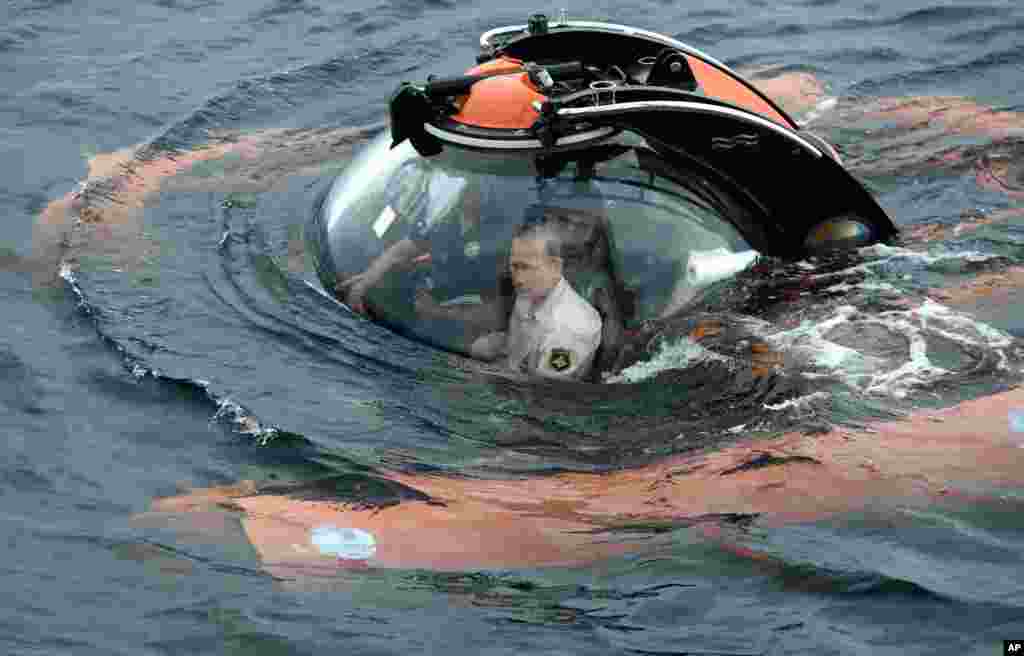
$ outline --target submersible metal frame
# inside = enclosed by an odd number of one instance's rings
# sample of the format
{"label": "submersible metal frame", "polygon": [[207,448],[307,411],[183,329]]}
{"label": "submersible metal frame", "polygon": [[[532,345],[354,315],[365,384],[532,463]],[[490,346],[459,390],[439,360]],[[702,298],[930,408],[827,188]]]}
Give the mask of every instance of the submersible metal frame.
{"label": "submersible metal frame", "polygon": [[894,241],[899,230],[869,192],[843,166],[839,155],[825,140],[804,129],[765,94],[726,65],[694,47],[655,32],[611,23],[561,20],[551,25],[545,16],[536,13],[527,24],[495,28],[481,35],[477,65],[458,78],[430,78],[423,84],[402,83],[390,100],[391,128],[395,146],[408,138],[421,156],[430,157],[449,147],[482,153],[535,154],[539,160],[595,145],[625,130],[639,134],[666,159],[678,161],[680,170],[697,171],[714,184],[729,189],[743,207],[728,217],[752,247],[764,254],[793,259],[826,250]]}

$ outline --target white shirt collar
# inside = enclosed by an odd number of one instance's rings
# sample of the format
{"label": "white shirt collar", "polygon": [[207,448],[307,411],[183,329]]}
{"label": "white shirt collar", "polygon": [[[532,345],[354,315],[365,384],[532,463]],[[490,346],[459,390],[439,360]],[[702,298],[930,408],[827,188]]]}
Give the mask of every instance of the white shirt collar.
{"label": "white shirt collar", "polygon": [[526,315],[537,319],[550,317],[553,313],[554,309],[560,302],[561,297],[565,295],[569,287],[568,282],[562,276],[556,285],[540,303],[536,305],[531,303],[528,298],[524,296],[524,305],[523,310]]}

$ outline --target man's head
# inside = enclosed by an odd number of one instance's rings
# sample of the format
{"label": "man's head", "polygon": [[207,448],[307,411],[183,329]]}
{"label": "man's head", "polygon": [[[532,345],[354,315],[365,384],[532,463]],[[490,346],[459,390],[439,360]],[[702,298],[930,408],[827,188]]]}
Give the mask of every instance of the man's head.
{"label": "man's head", "polygon": [[562,277],[562,259],[560,253],[561,246],[559,236],[553,227],[544,224],[537,226],[528,226],[513,238],[509,263],[509,271],[517,294],[524,294],[535,302],[540,301],[558,284]]}

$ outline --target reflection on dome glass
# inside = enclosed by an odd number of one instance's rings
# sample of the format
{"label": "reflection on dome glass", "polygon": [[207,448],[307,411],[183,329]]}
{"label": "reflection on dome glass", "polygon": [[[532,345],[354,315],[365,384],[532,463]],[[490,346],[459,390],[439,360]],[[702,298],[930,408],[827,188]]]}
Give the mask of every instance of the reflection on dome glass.
{"label": "reflection on dome glass", "polygon": [[[506,356],[513,312],[525,311],[540,324],[528,338],[536,342],[531,366],[540,374],[547,346],[562,355],[552,360],[575,378],[592,378],[607,365],[631,325],[661,316],[686,296],[686,269],[691,253],[746,251],[748,247],[718,207],[706,181],[689,185],[684,168],[662,164],[662,156],[635,136],[624,135],[595,147],[562,153],[541,163],[535,154],[503,153],[500,158],[451,149],[431,159],[420,157],[407,142],[392,149],[387,132],[375,139],[329,189],[315,216],[320,240],[316,264],[324,285],[355,309],[407,335],[450,350],[496,361]],[[516,239],[539,238],[545,246],[536,263],[551,274],[548,294],[536,293],[527,305],[507,264]],[[582,347],[572,341],[592,328],[589,317],[598,316],[597,354],[577,353]],[[594,368],[577,372],[565,363],[584,361],[592,354]]]}

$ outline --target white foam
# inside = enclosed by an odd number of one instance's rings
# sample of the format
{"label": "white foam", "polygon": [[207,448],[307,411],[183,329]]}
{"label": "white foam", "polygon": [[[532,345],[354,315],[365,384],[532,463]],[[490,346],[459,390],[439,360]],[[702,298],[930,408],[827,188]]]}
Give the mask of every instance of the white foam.
{"label": "white foam", "polygon": [[[926,385],[952,373],[930,362],[927,351],[929,335],[944,338],[966,348],[993,354],[998,358],[997,367],[1008,369],[1007,349],[1014,343],[1009,335],[930,299],[925,299],[919,307],[875,313],[864,313],[850,305],[835,307],[832,316],[815,323],[805,321],[795,328],[765,336],[766,340],[778,350],[784,350],[810,364],[827,370],[844,383],[865,393],[887,395],[903,399],[913,388]],[[856,350],[830,341],[824,336],[846,322],[878,326],[908,340],[908,355],[906,361],[896,366],[886,359],[863,354]],[[840,284],[843,289],[878,289],[899,291],[883,283]]]}
{"label": "white foam", "polygon": [[264,427],[240,405],[229,398],[225,398],[218,401],[218,409],[214,415],[213,421],[226,419],[232,422],[240,433],[252,436],[260,446],[265,446],[280,432],[275,428]]}
{"label": "white foam", "polygon": [[[1008,369],[1009,350],[1014,344],[1012,336],[930,299],[924,299],[920,305],[911,308],[878,312],[864,312],[849,304],[836,307],[825,318],[805,321],[794,328],[779,330],[767,322],[750,319],[748,328],[765,339],[775,350],[789,353],[794,359],[828,373],[811,371],[804,374],[810,378],[829,376],[862,393],[904,398],[914,389],[929,385],[954,373],[932,362],[928,356],[929,336],[948,340],[969,352],[980,352],[995,358],[997,367]],[[653,357],[624,370],[608,382],[638,382],[652,378],[662,371],[689,367],[703,360],[712,359],[734,362],[735,360],[707,350],[687,337],[671,342],[665,342]],[[878,327],[907,341],[906,357],[895,363],[890,358],[870,355],[829,340],[825,337],[841,325],[854,324]],[[892,258],[906,258],[931,263],[950,257],[973,258],[971,253],[925,254],[885,245],[876,245],[861,250]],[[867,291],[903,298],[906,292],[885,281],[871,280],[858,283],[842,282],[828,288],[834,291]],[[880,263],[875,260],[852,268],[867,271]]]}
{"label": "white foam", "polygon": [[[832,317],[816,323],[805,322],[794,329],[777,333],[768,340],[780,349],[791,349],[811,363],[829,370],[843,382],[866,393],[904,397],[912,388],[933,382],[952,373],[930,362],[927,353],[928,335],[946,339],[968,350],[975,350],[996,356],[998,368],[1008,369],[1008,350],[1014,343],[1009,335],[926,297],[918,307],[875,313],[863,313],[848,305],[836,308]],[[823,337],[839,325],[855,321],[862,324],[874,324],[907,338],[909,348],[908,359],[898,366],[829,341]],[[839,272],[830,272],[813,277],[836,276],[842,277],[857,273],[869,275],[888,262],[903,261],[919,266],[930,267],[952,260],[973,263],[989,261],[1001,256],[970,251],[952,251],[920,252],[901,247],[876,244],[859,249],[860,255],[874,259]],[[840,282],[826,288],[828,292],[872,291],[903,298],[907,292],[883,281],[871,280],[858,283]]]}
{"label": "white foam", "polygon": [[624,382],[635,383],[651,378],[663,371],[674,369],[683,369],[698,362],[711,360],[726,361],[731,361],[731,359],[716,353],[709,351],[687,337],[683,337],[671,343],[663,342],[659,350],[652,358],[637,363],[623,370],[617,375],[609,378],[606,382],[615,383],[620,383]]}
{"label": "white foam", "polygon": [[817,399],[825,399],[830,398],[829,394],[823,391],[819,391],[803,396],[781,402],[777,404],[763,404],[763,408],[774,411],[780,411],[792,408],[798,408],[807,404]]}
{"label": "white foam", "polygon": [[66,261],[61,261],[59,267],[59,276],[68,283],[73,286],[77,286],[77,281],[72,266]]}
{"label": "white foam", "polygon": [[[904,247],[890,246],[879,243],[857,249],[861,255],[892,259],[899,258],[918,261],[926,265],[931,265],[949,260],[962,260],[973,263],[978,263],[1001,258],[999,254],[990,254],[973,251],[957,251],[941,250],[934,252],[915,251]],[[881,262],[881,260],[875,260],[850,269],[848,271],[863,270]]]}
{"label": "white foam", "polygon": [[822,335],[830,331],[840,324],[846,322],[858,312],[853,306],[846,305],[835,308],[835,316],[815,324],[806,320],[793,329],[766,336],[767,341],[777,350],[789,352],[806,362],[831,370],[842,368],[855,372],[863,370],[872,358],[859,353],[855,350],[824,339]]}

